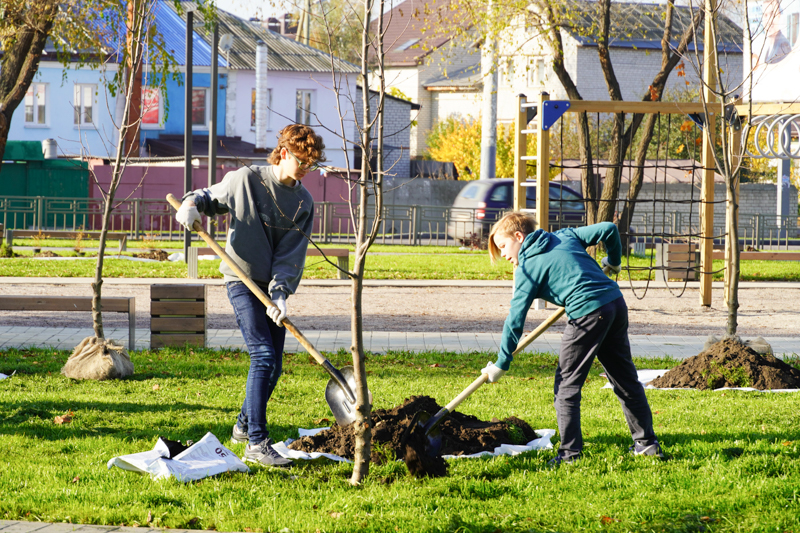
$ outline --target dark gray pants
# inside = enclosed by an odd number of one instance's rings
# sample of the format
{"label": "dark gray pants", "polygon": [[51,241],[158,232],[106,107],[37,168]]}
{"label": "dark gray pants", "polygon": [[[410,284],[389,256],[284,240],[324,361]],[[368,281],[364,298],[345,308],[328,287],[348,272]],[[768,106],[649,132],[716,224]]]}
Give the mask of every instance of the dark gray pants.
{"label": "dark gray pants", "polygon": [[563,334],[557,371],[554,386],[554,401],[561,440],[559,455],[565,458],[578,457],[583,447],[580,414],[581,391],[595,357],[600,361],[619,401],[633,438],[636,443],[648,445],[656,441],[652,423],[652,414],[642,384],[638,381],[636,369],[633,363],[628,336],[628,311],[624,298],[620,297],[585,316],[569,321]]}

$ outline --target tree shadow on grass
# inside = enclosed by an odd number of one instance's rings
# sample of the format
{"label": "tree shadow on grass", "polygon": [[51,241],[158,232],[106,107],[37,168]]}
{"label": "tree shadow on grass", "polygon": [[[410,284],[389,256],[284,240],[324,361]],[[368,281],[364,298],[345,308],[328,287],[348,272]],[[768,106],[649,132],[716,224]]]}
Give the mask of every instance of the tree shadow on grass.
{"label": "tree shadow on grass", "polygon": [[[39,439],[52,440],[105,436],[123,439],[138,439],[162,436],[175,440],[197,440],[210,431],[223,441],[229,439],[231,429],[239,409],[215,407],[180,402],[160,403],[108,402],[62,400],[58,401],[44,400],[34,401],[0,402],[0,435],[21,435]],[[64,414],[66,410],[72,410],[79,418],[84,412],[101,413],[103,418],[112,418],[119,421],[121,427],[96,426],[86,427],[76,422],[57,424],[53,419]],[[131,428],[125,418],[151,414],[168,414],[178,422],[174,426],[169,424],[137,428]],[[291,433],[294,428],[277,426],[269,426],[279,434]],[[231,421],[224,423],[216,422],[206,423],[202,420],[217,420],[221,414]],[[191,424],[185,425],[185,419],[193,420]]]}

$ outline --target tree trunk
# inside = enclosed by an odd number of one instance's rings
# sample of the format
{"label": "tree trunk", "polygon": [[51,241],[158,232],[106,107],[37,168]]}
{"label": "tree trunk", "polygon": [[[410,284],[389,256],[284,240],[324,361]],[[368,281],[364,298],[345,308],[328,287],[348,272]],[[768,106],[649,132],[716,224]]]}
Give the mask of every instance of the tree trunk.
{"label": "tree trunk", "polygon": [[131,120],[131,105],[137,73],[141,64],[143,47],[142,43],[145,18],[145,1],[130,0],[133,5],[128,30],[132,44],[128,52],[132,54],[128,61],[136,67],[127,70],[127,77],[124,88],[125,104],[116,147],[116,157],[110,185],[108,191],[103,194],[104,205],[103,220],[99,243],[99,248],[94,280],[92,284],[93,295],[92,304],[93,327],[95,332],[95,336],[101,339],[105,338],[102,317],[102,303],[101,298],[103,279],[104,254],[108,228],[113,210],[113,204],[116,191],[120,182],[129,154],[126,150],[125,144],[132,128],[138,130],[140,122]]}
{"label": "tree trunk", "polygon": [[371,451],[370,403],[367,384],[363,340],[362,298],[363,290],[363,276],[367,251],[369,247],[367,230],[368,196],[371,173],[370,161],[372,150],[371,137],[372,123],[370,114],[369,57],[370,43],[369,22],[373,4],[371,0],[365,0],[361,50],[361,70],[363,123],[361,131],[361,174],[358,184],[359,199],[356,228],[356,250],[352,286],[351,334],[352,342],[351,350],[356,381],[357,417],[353,425],[355,439],[354,466],[350,484],[358,485],[368,476]]}
{"label": "tree trunk", "polygon": [[[51,30],[58,11],[58,4],[52,0],[47,0],[37,6],[38,11],[37,16],[38,27],[33,28],[26,26],[21,26],[15,37],[11,39],[12,45],[4,51],[0,65],[0,168],[1,168],[12,117],[15,111],[24,98],[38,69],[44,47]],[[26,22],[28,17],[19,17]]]}

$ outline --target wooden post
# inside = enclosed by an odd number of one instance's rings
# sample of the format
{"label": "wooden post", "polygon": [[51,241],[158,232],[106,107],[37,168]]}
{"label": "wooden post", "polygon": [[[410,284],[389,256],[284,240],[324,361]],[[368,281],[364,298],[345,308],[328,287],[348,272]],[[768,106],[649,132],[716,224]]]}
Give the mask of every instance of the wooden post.
{"label": "wooden post", "polygon": [[705,20],[704,44],[703,83],[703,95],[708,111],[703,132],[701,202],[700,220],[701,228],[700,257],[701,272],[700,279],[700,295],[701,305],[707,307],[711,306],[712,288],[712,274],[714,203],[714,184],[715,170],[714,149],[716,138],[716,116],[711,112],[716,110],[716,97],[714,93],[717,87],[717,50],[715,26],[715,14],[716,0],[705,0],[706,15]]}
{"label": "wooden post", "polygon": [[539,228],[549,231],[549,161],[550,155],[549,130],[544,130],[542,126],[543,122],[544,102],[549,101],[549,93],[543,91],[538,98],[537,125],[537,159],[536,178],[537,182],[536,203],[536,212],[537,224]]}
{"label": "wooden post", "polygon": [[519,211],[526,208],[526,191],[522,185],[527,179],[527,166],[526,162],[523,158],[527,156],[527,135],[522,131],[527,129],[527,108],[523,108],[523,104],[527,104],[527,98],[523,93],[517,96],[517,111],[514,146],[515,152],[513,202],[512,206],[514,211]]}

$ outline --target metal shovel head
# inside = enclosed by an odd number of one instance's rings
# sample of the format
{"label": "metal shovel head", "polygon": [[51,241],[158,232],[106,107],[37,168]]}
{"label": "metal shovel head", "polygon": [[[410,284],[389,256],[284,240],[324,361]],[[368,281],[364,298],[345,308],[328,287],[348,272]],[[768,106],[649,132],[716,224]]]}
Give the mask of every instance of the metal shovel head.
{"label": "metal shovel head", "polygon": [[442,436],[438,423],[426,429],[432,416],[427,412],[421,411],[415,414],[402,436],[401,447],[404,452],[403,459],[410,473],[415,477],[440,477],[447,474],[447,464],[441,456]]}
{"label": "metal shovel head", "polygon": [[[337,422],[341,426],[345,426],[350,424],[356,420],[356,404],[350,401],[347,394],[333,378],[330,378],[326,386],[325,393],[325,398]],[[356,381],[353,366],[346,366],[339,369],[351,391],[353,391],[353,397],[355,398]],[[372,396],[369,392],[369,402],[372,403]]]}
{"label": "metal shovel head", "polygon": [[438,423],[432,427],[427,428],[432,417],[431,414],[425,411],[420,411],[414,415],[411,423],[407,429],[408,433],[407,442],[412,443],[417,443],[422,442],[424,445],[424,452],[426,456],[433,458],[440,455],[443,442],[440,426]]}

